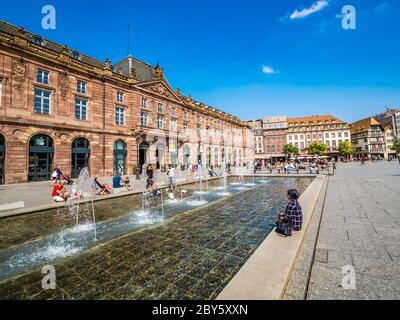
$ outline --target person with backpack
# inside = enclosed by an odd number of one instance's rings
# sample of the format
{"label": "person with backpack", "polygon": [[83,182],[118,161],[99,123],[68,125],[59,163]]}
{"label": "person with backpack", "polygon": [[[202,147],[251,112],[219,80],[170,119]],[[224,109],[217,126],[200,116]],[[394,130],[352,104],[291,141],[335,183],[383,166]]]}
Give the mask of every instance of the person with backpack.
{"label": "person with backpack", "polygon": [[286,207],[284,214],[280,215],[279,219],[277,222],[277,227],[276,232],[282,235],[287,236],[291,236],[296,232],[302,230],[303,218],[302,208],[298,200],[301,194],[295,189],[291,189],[287,191],[287,195],[289,202]]}

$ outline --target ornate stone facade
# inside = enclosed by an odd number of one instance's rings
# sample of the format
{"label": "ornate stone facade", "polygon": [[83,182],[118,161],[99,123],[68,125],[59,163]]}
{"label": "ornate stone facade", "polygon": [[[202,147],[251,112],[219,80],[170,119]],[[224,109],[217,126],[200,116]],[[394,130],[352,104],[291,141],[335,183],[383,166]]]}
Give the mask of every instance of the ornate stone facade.
{"label": "ornate stone facade", "polygon": [[[88,166],[92,176],[111,176],[122,166],[124,173],[131,175],[145,163],[153,163],[164,169],[170,163],[184,167],[199,160],[208,165],[219,165],[224,161],[233,165],[238,163],[247,164],[254,159],[254,138],[251,128],[236,117],[182,95],[180,90],[174,91],[166,80],[160,66],[152,67],[130,56],[114,66],[108,58],[104,63],[49,41],[44,41],[42,45],[32,42],[33,33],[0,22],[0,143],[4,142],[4,146],[0,148],[4,183],[15,183],[49,179],[49,172],[59,165],[66,174],[74,174],[84,165]],[[44,74],[37,74],[42,69]]]}

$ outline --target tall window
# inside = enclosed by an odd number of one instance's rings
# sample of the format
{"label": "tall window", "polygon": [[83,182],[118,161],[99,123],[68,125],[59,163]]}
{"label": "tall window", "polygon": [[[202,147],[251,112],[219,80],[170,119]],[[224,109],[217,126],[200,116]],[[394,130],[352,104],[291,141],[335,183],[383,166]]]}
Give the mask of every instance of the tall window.
{"label": "tall window", "polygon": [[41,69],[38,69],[37,76],[37,82],[44,84],[49,84],[49,72]]}
{"label": "tall window", "polygon": [[184,121],[188,121],[188,112],[186,111],[184,111],[183,117]]}
{"label": "tall window", "polygon": [[162,113],[163,111],[163,103],[159,102],[158,105],[158,112]]}
{"label": "tall window", "polygon": [[178,131],[177,130],[177,120],[175,119],[171,119],[170,122],[170,130],[174,132]]}
{"label": "tall window", "polygon": [[122,107],[116,107],[116,124],[119,125],[124,125],[125,123],[125,109]]}
{"label": "tall window", "polygon": [[141,126],[145,126],[143,127],[147,126],[147,113],[145,112],[141,112]]}
{"label": "tall window", "polygon": [[86,94],[87,88],[87,83],[83,81],[78,80],[77,85],[77,92],[79,93]]}
{"label": "tall window", "polygon": [[201,125],[199,124],[196,125],[196,130],[197,136],[200,136],[201,134]]}
{"label": "tall window", "polygon": [[188,122],[185,121],[183,124],[183,129],[184,133],[187,133],[188,131]]}
{"label": "tall window", "polygon": [[75,118],[79,120],[87,120],[87,100],[79,98],[76,98],[75,105]]}
{"label": "tall window", "polygon": [[124,93],[122,92],[117,92],[117,101],[122,103],[123,101],[124,103]]}
{"label": "tall window", "polygon": [[50,114],[50,101],[51,93],[52,92],[39,89],[35,89],[34,107],[34,111],[35,113],[46,114]]}
{"label": "tall window", "polygon": [[162,115],[158,115],[157,122],[158,129],[163,129],[164,127],[164,117]]}
{"label": "tall window", "polygon": [[0,79],[0,107],[2,107],[2,83],[3,79],[1,77]]}
{"label": "tall window", "polygon": [[145,109],[146,107],[147,109],[147,99],[146,98],[142,98],[142,106],[141,107]]}

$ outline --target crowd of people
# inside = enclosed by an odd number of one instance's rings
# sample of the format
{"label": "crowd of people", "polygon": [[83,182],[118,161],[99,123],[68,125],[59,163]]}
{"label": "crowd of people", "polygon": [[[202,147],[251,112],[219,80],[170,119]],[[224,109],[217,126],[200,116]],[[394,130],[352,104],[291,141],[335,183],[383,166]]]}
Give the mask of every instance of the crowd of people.
{"label": "crowd of people", "polygon": [[322,170],[327,170],[330,162],[336,169],[336,163],[334,160],[328,161],[328,159],[314,159],[307,161],[301,161],[297,158],[292,160],[286,160],[273,162],[265,161],[256,161],[255,168],[257,170],[266,171],[270,173],[285,174],[299,173],[302,171],[307,171],[307,167],[310,174],[319,174]]}

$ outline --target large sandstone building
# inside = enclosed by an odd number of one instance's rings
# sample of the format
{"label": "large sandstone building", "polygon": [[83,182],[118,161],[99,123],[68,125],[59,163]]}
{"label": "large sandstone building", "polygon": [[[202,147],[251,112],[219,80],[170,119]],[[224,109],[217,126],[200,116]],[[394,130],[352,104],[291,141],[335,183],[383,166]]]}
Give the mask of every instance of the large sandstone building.
{"label": "large sandstone building", "polygon": [[160,66],[153,67],[130,56],[114,65],[108,60],[101,62],[81,53],[4,22],[0,23],[0,183],[15,183],[49,179],[54,167],[60,166],[64,172],[77,177],[81,168],[88,166],[92,176],[111,176],[117,171],[132,175],[146,163],[153,163],[163,171],[169,163],[184,168],[199,161],[206,165],[219,166],[223,162],[233,165],[247,164],[254,159],[254,134],[250,126],[237,118],[215,108],[194,100],[191,96],[183,96],[179,89],[173,90],[167,81]]}

